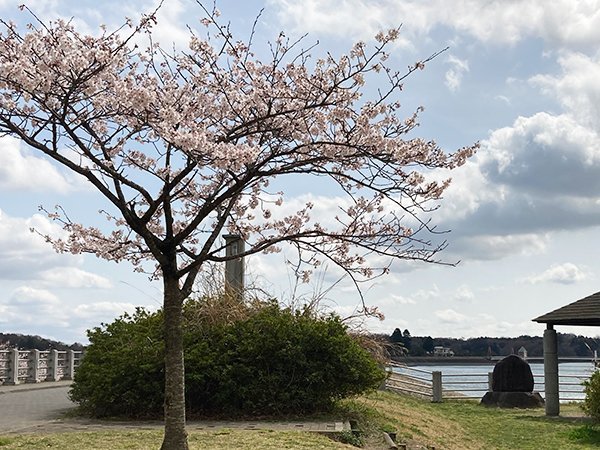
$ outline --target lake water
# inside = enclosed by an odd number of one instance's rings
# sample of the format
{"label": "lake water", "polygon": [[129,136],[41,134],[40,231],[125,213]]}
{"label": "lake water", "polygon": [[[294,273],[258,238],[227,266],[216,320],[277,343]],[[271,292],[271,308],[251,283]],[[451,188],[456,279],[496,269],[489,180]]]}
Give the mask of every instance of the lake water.
{"label": "lake water", "polygon": [[[394,371],[408,375],[431,379],[430,373],[434,371],[442,371],[442,384],[444,389],[458,392],[471,397],[482,397],[488,389],[488,373],[493,371],[494,364],[460,365],[444,364],[442,365],[420,365],[412,366],[406,369],[394,367]],[[595,370],[592,362],[577,362],[573,363],[559,363],[560,401],[582,400],[584,398],[582,382],[588,379]],[[543,363],[530,363],[535,383],[534,390],[544,395],[543,368]],[[427,373],[418,372],[412,369],[425,372]]]}

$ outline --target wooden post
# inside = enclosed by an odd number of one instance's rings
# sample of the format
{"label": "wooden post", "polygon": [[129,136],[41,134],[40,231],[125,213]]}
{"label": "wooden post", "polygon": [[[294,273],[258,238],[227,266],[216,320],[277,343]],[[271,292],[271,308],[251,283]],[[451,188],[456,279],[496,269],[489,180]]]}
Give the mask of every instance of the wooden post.
{"label": "wooden post", "polygon": [[28,379],[28,383],[37,383],[40,381],[39,379],[40,351],[36,349],[32,349],[34,350],[30,350],[30,362],[29,360],[30,368],[30,375]]}
{"label": "wooden post", "polygon": [[488,391],[491,392],[493,391],[493,372],[488,372]]}
{"label": "wooden post", "polygon": [[442,381],[442,371],[432,371],[432,387],[433,395],[432,402],[437,403],[441,403],[443,399]]}

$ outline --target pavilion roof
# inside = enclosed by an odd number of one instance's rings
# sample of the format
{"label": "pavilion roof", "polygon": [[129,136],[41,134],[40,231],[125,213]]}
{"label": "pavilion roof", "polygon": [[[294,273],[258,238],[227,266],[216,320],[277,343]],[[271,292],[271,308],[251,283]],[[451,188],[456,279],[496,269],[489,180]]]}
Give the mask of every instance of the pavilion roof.
{"label": "pavilion roof", "polygon": [[555,325],[579,325],[600,326],[600,291],[593,294],[550,312],[549,312],[532,320],[539,323],[545,323]]}

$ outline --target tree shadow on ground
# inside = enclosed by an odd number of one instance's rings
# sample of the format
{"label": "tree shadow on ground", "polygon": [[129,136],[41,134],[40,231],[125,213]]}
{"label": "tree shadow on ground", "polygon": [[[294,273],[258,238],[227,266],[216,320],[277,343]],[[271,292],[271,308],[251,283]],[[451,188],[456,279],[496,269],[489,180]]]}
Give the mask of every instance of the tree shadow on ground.
{"label": "tree shadow on ground", "polygon": [[520,415],[515,417],[520,420],[536,422],[553,423],[576,424],[581,424],[592,425],[596,422],[591,417],[585,416],[560,416],[554,417],[542,416]]}
{"label": "tree shadow on ground", "polygon": [[570,431],[568,435],[569,439],[580,444],[593,445],[596,447],[600,446],[600,425],[592,425],[586,424]]}

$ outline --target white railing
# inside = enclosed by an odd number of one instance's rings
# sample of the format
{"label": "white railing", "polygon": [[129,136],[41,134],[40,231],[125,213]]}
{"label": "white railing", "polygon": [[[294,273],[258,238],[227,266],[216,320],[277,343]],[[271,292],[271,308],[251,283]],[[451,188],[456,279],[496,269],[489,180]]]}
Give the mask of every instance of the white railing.
{"label": "white railing", "polygon": [[[493,376],[492,372],[456,374],[445,374],[441,371],[429,371],[399,364],[392,364],[385,384],[386,388],[394,391],[416,395],[422,397],[429,398],[434,402],[452,399],[480,399],[488,391],[492,391]],[[589,376],[578,374],[567,374],[559,373],[559,399],[563,401],[584,401],[583,383]],[[534,374],[534,391],[544,395],[544,374]]]}
{"label": "white railing", "polygon": [[68,351],[50,350],[46,351],[32,350],[9,349],[7,350],[0,350],[0,385],[15,385],[25,383],[36,383],[46,381],[72,380],[83,355],[83,351],[66,350]]}
{"label": "white railing", "polygon": [[443,398],[448,399],[458,399],[481,398],[485,392],[492,391],[493,377],[491,372],[484,373],[454,374],[442,374],[443,387],[448,391],[443,393]]}
{"label": "white railing", "polygon": [[[559,400],[566,401],[583,401],[585,397],[582,386],[584,381],[589,380],[589,376],[586,376],[574,374],[565,374],[559,373]],[[543,375],[535,375],[533,376],[541,378],[541,387],[540,392],[543,392],[543,386],[544,380]],[[576,385],[578,389],[573,389]]]}
{"label": "white railing", "polygon": [[433,372],[406,366],[393,365],[392,368],[398,367],[402,369],[402,372],[392,370],[388,372],[388,377],[385,383],[386,388],[394,391],[416,395],[422,397],[433,399],[433,383],[432,376]]}

